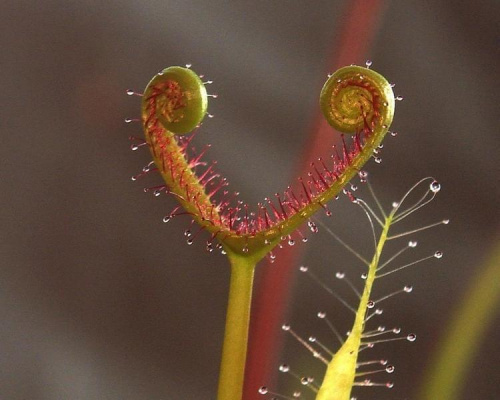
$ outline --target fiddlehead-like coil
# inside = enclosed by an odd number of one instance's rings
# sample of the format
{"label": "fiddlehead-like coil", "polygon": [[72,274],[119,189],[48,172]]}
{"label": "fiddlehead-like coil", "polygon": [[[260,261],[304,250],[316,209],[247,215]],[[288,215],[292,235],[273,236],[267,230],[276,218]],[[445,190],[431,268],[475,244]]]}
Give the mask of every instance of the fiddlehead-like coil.
{"label": "fiddlehead-like coil", "polygon": [[174,66],[165,69],[154,77],[148,85],[148,87],[155,87],[156,116],[161,124],[169,131],[176,134],[186,134],[193,131],[201,122],[206,114],[208,105],[206,88],[198,75],[188,68]]}
{"label": "fiddlehead-like coil", "polygon": [[[184,208],[185,212],[200,224],[201,228],[213,234],[206,248],[212,249],[212,240],[217,239],[227,251],[260,259],[267,254],[282,240],[294,243],[288,236],[341,191],[351,178],[357,174],[383,139],[392,120],[394,109],[394,96],[388,82],[380,75],[366,68],[360,67],[343,68],[330,77],[322,91],[320,99],[321,106],[330,124],[346,132],[354,133],[352,142],[343,141],[342,151],[335,149],[330,162],[320,160],[312,165],[312,170],[306,179],[299,179],[299,189],[288,189],[282,194],[276,194],[275,200],[266,199],[255,208],[231,200],[232,195],[224,189],[227,184],[226,179],[213,171],[214,165],[201,161],[204,152],[192,154],[191,135],[179,136],[196,128],[207,112],[207,95],[203,82],[192,70],[181,67],[169,67],[154,77],[145,89],[142,104],[142,120],[147,143],[150,147],[153,159],[166,184],[166,191],[174,195]],[[356,120],[348,128],[333,122],[333,117],[345,111],[345,116],[340,116],[340,121]],[[177,214],[172,213],[167,220]]]}
{"label": "fiddlehead-like coil", "polygon": [[368,126],[372,131],[380,128],[384,129],[391,125],[394,113],[394,106],[395,100],[391,86],[383,76],[372,70],[357,66],[348,66],[340,69],[330,76],[323,88],[320,95],[320,105],[323,113],[329,124],[339,131],[346,133],[356,133]]}

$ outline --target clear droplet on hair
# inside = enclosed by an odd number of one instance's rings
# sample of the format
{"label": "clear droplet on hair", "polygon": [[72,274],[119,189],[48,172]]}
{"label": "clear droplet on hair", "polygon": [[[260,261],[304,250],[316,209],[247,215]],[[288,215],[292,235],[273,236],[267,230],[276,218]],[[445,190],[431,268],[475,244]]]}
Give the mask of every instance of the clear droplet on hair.
{"label": "clear droplet on hair", "polygon": [[172,217],[169,215],[168,216],[164,216],[163,218],[163,222],[166,223],[170,221]]}
{"label": "clear droplet on hair", "polygon": [[289,331],[291,327],[290,326],[289,324],[283,324],[282,326],[282,330],[287,331]]}
{"label": "clear droplet on hair", "polygon": [[399,203],[397,202],[393,202],[392,205],[393,208],[395,208],[399,207]]}
{"label": "clear droplet on hair", "polygon": [[345,273],[343,272],[337,272],[335,275],[337,279],[343,279],[345,277]]}
{"label": "clear droplet on hair", "polygon": [[294,246],[295,242],[294,240],[290,238],[288,241],[288,245],[290,246]]}
{"label": "clear droplet on hair", "polygon": [[279,371],[285,373],[289,371],[290,369],[289,365],[285,364],[281,364],[279,367]]}
{"label": "clear droplet on hair", "polygon": [[258,393],[261,394],[267,394],[268,392],[268,391],[267,387],[263,386],[262,386],[258,389]]}
{"label": "clear droplet on hair", "polygon": [[407,335],[407,340],[411,342],[414,342],[416,339],[416,334],[412,333]]}
{"label": "clear droplet on hair", "polygon": [[430,190],[434,193],[440,192],[441,186],[438,181],[433,181],[430,185]]}
{"label": "clear droplet on hair", "polygon": [[375,302],[371,300],[369,302],[368,300],[367,307],[369,309],[371,309],[375,307]]}
{"label": "clear droplet on hair", "polygon": [[397,327],[396,327],[392,329],[392,332],[395,334],[399,334],[401,332],[401,328]]}
{"label": "clear droplet on hair", "polygon": [[414,248],[417,246],[418,242],[416,241],[409,241],[408,244],[409,247]]}
{"label": "clear droplet on hair", "polygon": [[130,147],[131,150],[134,151],[138,150],[139,148],[139,146],[135,144],[132,144]]}
{"label": "clear droplet on hair", "polygon": [[448,219],[446,219],[441,222],[446,225],[449,224],[450,220]]}
{"label": "clear droplet on hair", "polygon": [[403,290],[405,291],[403,292],[410,293],[411,293],[413,289],[413,287],[411,286],[404,286]]}
{"label": "clear droplet on hair", "polygon": [[184,236],[189,237],[192,235],[191,231],[188,229],[184,231]]}
{"label": "clear droplet on hair", "polygon": [[130,89],[127,89],[126,94],[130,96],[134,95],[134,91]]}
{"label": "clear droplet on hair", "polygon": [[383,309],[376,309],[375,312],[376,315],[381,315],[383,313]]}
{"label": "clear droplet on hair", "polygon": [[324,319],[326,316],[326,312],[323,312],[321,311],[317,313],[317,317],[321,319]]}
{"label": "clear droplet on hair", "polygon": [[391,134],[391,136],[395,137],[396,135],[397,137],[398,133],[399,132],[393,131],[389,134]]}
{"label": "clear droplet on hair", "polygon": [[392,373],[394,372],[395,368],[393,365],[388,365],[385,369],[387,373],[393,374]]}
{"label": "clear droplet on hair", "polygon": [[303,265],[299,267],[299,270],[302,272],[306,272],[308,271],[308,267]]}
{"label": "clear droplet on hair", "polygon": [[403,96],[398,95],[398,96],[395,97],[395,100],[398,101],[402,101],[403,100]]}
{"label": "clear droplet on hair", "polygon": [[316,337],[312,336],[311,335],[308,339],[309,342],[314,343],[316,342]]}
{"label": "clear droplet on hair", "polygon": [[394,383],[392,382],[387,382],[385,386],[390,389],[394,387]]}
{"label": "clear droplet on hair", "polygon": [[299,398],[301,396],[301,392],[299,391],[294,391],[293,393],[293,397],[295,398]]}
{"label": "clear droplet on hair", "polygon": [[434,257],[438,259],[442,258],[443,254],[443,252],[441,251],[437,251],[434,253]]}
{"label": "clear droplet on hair", "polygon": [[311,231],[311,232],[316,233],[318,232],[318,229],[315,223],[311,221],[308,221],[308,225]]}
{"label": "clear droplet on hair", "polygon": [[362,279],[365,280],[366,280],[368,275],[366,274],[368,273],[362,273],[361,276]]}
{"label": "clear droplet on hair", "polygon": [[366,60],[365,64],[367,68],[370,68],[372,64],[372,61],[370,60]]}
{"label": "clear droplet on hair", "polygon": [[382,162],[382,158],[380,157],[376,157],[375,156],[374,161],[379,164]]}
{"label": "clear droplet on hair", "polygon": [[194,239],[191,238],[187,239],[186,243],[189,245],[192,245],[193,244],[193,240]]}

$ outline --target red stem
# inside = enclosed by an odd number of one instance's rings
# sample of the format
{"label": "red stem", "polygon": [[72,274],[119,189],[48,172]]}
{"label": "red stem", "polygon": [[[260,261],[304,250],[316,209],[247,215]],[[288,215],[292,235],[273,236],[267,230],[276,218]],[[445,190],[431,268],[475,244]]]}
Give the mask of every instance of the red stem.
{"label": "red stem", "polygon": [[[295,270],[305,246],[283,247],[273,265],[263,266],[260,279],[256,286],[252,308],[252,314],[243,400],[261,400],[262,396],[258,394],[258,388],[263,385],[274,387],[278,363],[277,359],[282,347],[282,337],[279,327],[282,323],[289,303]],[[333,36],[341,38],[333,44],[332,55],[327,65],[329,73],[342,66],[355,63],[359,64],[364,62],[368,50],[377,30],[386,2],[382,0],[352,0],[347,2],[345,15],[339,29],[340,35]],[[301,157],[300,167],[296,172],[295,176],[305,175],[310,168],[310,163],[321,157],[327,160],[332,145],[335,140],[332,130],[318,110],[309,136],[313,139],[305,141],[308,145]]]}

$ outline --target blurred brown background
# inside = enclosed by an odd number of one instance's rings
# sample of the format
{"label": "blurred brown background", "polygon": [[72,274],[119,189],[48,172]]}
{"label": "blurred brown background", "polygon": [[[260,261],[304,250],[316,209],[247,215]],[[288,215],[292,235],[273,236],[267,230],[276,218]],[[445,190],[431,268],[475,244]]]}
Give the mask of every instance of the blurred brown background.
{"label": "blurred brown background", "polygon": [[[113,400],[160,399],[215,399],[229,273],[224,256],[206,253],[202,239],[186,247],[182,233],[190,223],[179,217],[165,226],[160,219],[174,207],[173,199],[144,194],[142,188],[160,181],[156,176],[134,183],[129,180],[150,160],[146,150],[130,152],[127,136],[141,134],[139,124],[123,124],[124,117],[138,117],[140,100],[124,95],[127,87],[141,91],[152,75],[166,66],[193,63],[193,68],[216,82],[209,89],[220,96],[209,105],[216,117],[205,124],[200,141],[214,144],[207,158],[214,159],[244,200],[253,203],[287,186],[296,161],[307,139],[326,69],[326,59],[336,50],[331,38],[343,18],[347,1],[91,1],[2,1],[0,5],[1,190],[0,305],[0,398],[8,400],[100,399]],[[415,293],[387,304],[381,323],[419,333],[417,342],[380,346],[381,354],[397,366],[394,390],[361,389],[356,392],[359,399],[412,399],[448,317],[498,237],[498,183],[499,1],[436,1],[390,1],[367,58],[374,60],[373,68],[387,76],[405,100],[398,104],[393,128],[401,134],[386,141],[381,166],[371,162],[367,168],[383,201],[389,205],[419,178],[433,174],[443,185],[437,200],[408,224],[408,228],[450,217],[451,224],[418,236],[420,257],[440,248],[446,255],[441,261],[433,261],[389,279],[380,293],[413,283]],[[467,379],[463,400],[498,399],[497,369],[500,364],[498,315]],[[317,310],[337,305],[307,281],[296,282],[289,319],[303,335],[315,334],[333,345],[336,341],[312,318]],[[356,261],[327,236],[320,233],[307,243],[306,262],[324,276],[341,268],[357,277]],[[361,245],[370,237],[365,220],[343,199],[333,207],[334,217],[327,222],[349,242]],[[288,338],[283,359],[296,366],[306,353]],[[317,361],[308,360],[311,369],[302,372],[317,375]],[[282,390],[287,390],[288,381],[281,379]],[[345,320],[338,327],[348,329]]]}

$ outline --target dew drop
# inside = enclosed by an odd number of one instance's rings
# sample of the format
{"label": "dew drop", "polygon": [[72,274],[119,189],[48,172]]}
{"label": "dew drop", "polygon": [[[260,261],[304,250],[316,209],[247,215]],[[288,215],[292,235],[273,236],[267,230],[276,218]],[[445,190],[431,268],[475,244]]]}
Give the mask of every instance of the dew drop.
{"label": "dew drop", "polygon": [[290,369],[289,365],[285,364],[281,364],[279,367],[279,371],[285,373],[289,371]]}
{"label": "dew drop", "polygon": [[441,222],[446,225],[449,224],[450,220],[448,219],[446,219]]}
{"label": "dew drop", "polygon": [[401,332],[401,328],[397,327],[396,327],[392,329],[392,332],[395,334],[399,334]]}
{"label": "dew drop", "polygon": [[369,302],[368,300],[367,307],[369,309],[371,309],[375,307],[375,302],[371,300]]}
{"label": "dew drop", "polygon": [[308,267],[303,265],[299,267],[299,270],[302,272],[306,272],[308,271]]}
{"label": "dew drop", "polygon": [[139,146],[135,144],[134,144],[130,146],[130,149],[133,151],[135,151],[139,149]]}
{"label": "dew drop", "polygon": [[387,373],[393,374],[392,373],[394,372],[395,368],[393,365],[388,365],[385,369]]}
{"label": "dew drop", "polygon": [[186,243],[189,245],[192,245],[193,244],[193,240],[194,239],[191,238],[187,239]]}
{"label": "dew drop", "polygon": [[133,120],[129,118],[125,118],[124,121],[126,123],[131,123],[132,121]]}
{"label": "dew drop", "polygon": [[269,253],[269,259],[270,257],[271,261],[274,261],[276,259],[276,255],[272,252]]}
{"label": "dew drop", "polygon": [[411,342],[414,342],[416,339],[416,334],[412,333],[407,335],[407,340]]}
{"label": "dew drop", "polygon": [[335,275],[337,279],[343,279],[345,277],[345,273],[343,272],[337,272]]}
{"label": "dew drop", "polygon": [[385,366],[386,364],[387,366],[388,360],[382,359],[378,362],[380,362],[380,364]]}
{"label": "dew drop", "polygon": [[386,108],[388,106],[388,102],[383,102],[383,104]]}
{"label": "dew drop", "polygon": [[399,203],[397,202],[393,202],[392,205],[393,208],[395,208],[399,207]]}
{"label": "dew drop", "polygon": [[294,391],[293,396],[295,398],[299,398],[301,396],[301,392],[299,391]]}
{"label": "dew drop", "polygon": [[311,335],[308,339],[309,342],[314,343],[316,342],[316,337],[312,336]]}
{"label": "dew drop", "polygon": [[443,252],[441,251],[437,251],[434,253],[434,257],[438,259],[442,258],[443,254]]}
{"label": "dew drop", "polygon": [[184,231],[184,236],[189,237],[192,235],[191,231],[188,229]]}
{"label": "dew drop", "polygon": [[317,232],[319,231],[315,223],[311,221],[308,221],[308,225],[311,231],[311,232],[315,233],[319,233]]}
{"label": "dew drop", "polygon": [[386,387],[390,389],[394,387],[394,383],[392,382],[387,382],[386,385]]}
{"label": "dew drop", "polygon": [[399,132],[393,131],[389,134],[391,134],[391,136],[395,137],[396,135],[397,137],[398,133]]}
{"label": "dew drop", "polygon": [[321,319],[324,319],[326,316],[326,312],[323,312],[321,311],[317,313],[317,317]]}
{"label": "dew drop", "polygon": [[385,326],[378,326],[377,331],[380,332],[384,332],[386,328]]}
{"label": "dew drop", "polygon": [[155,197],[156,197],[160,196],[161,192],[161,191],[162,190],[158,189],[153,192],[153,193]]}
{"label": "dew drop", "polygon": [[403,100],[403,96],[398,95],[398,96],[395,97],[395,100],[398,101],[402,101]]}
{"label": "dew drop", "polygon": [[375,312],[376,315],[381,315],[383,312],[383,310],[381,309],[376,309]]}
{"label": "dew drop", "polygon": [[285,331],[289,331],[291,327],[290,326],[289,324],[283,324],[282,326],[282,330]]}
{"label": "dew drop", "polygon": [[418,242],[416,241],[409,241],[408,244],[409,247],[414,248],[417,246]]}
{"label": "dew drop", "polygon": [[411,293],[413,289],[413,287],[411,286],[404,286],[403,290],[405,291],[403,292],[410,293]]}
{"label": "dew drop", "polygon": [[351,185],[351,189],[352,191],[356,191],[358,188],[356,185],[352,184]]}
{"label": "dew drop", "polygon": [[303,237],[302,240],[303,244],[304,243],[308,242],[308,238],[307,237]]}
{"label": "dew drop", "polygon": [[390,83],[390,87],[393,88],[397,85],[394,83]]}
{"label": "dew drop", "polygon": [[433,181],[430,185],[430,190],[434,193],[440,192],[441,186],[437,181]]}
{"label": "dew drop", "polygon": [[132,181],[136,181],[138,179],[137,176],[132,176],[131,179]]}
{"label": "dew drop", "polygon": [[248,247],[246,244],[245,247],[241,250],[245,253],[248,253],[249,251]]}
{"label": "dew drop", "polygon": [[170,216],[164,216],[163,218],[163,222],[166,223],[170,221],[172,217]]}
{"label": "dew drop", "polygon": [[375,156],[374,161],[379,164],[382,163],[382,158],[380,157],[376,157]]}
{"label": "dew drop", "polygon": [[134,95],[134,91],[130,89],[129,88],[126,92],[126,94],[130,96]]}
{"label": "dew drop", "polygon": [[187,63],[186,65],[185,63],[186,68],[189,68],[187,69],[191,68],[192,64],[191,63]]}
{"label": "dew drop", "polygon": [[372,61],[370,60],[366,60],[365,64],[367,68],[370,68],[371,64],[372,66]]}
{"label": "dew drop", "polygon": [[308,385],[309,383],[307,377],[302,377],[300,380],[301,384],[304,385]]}
{"label": "dew drop", "polygon": [[288,241],[288,245],[290,246],[294,246],[295,245],[295,241],[293,239],[289,239]]}
{"label": "dew drop", "polygon": [[258,389],[258,393],[261,394],[267,394],[268,392],[268,391],[267,387],[263,386],[262,386]]}
{"label": "dew drop", "polygon": [[361,180],[366,180],[366,179],[368,176],[368,172],[361,170],[363,171],[359,171],[358,175]]}
{"label": "dew drop", "polygon": [[368,273],[363,273],[362,275],[361,273],[361,278],[364,280],[366,280],[368,275],[366,274]]}

